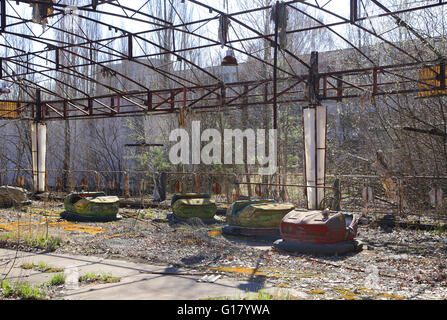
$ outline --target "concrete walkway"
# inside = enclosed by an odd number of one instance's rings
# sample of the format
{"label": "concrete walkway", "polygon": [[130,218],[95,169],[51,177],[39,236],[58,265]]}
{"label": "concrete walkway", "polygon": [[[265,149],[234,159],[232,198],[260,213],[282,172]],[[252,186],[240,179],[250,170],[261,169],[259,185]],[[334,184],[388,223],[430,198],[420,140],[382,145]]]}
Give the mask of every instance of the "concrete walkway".
{"label": "concrete walkway", "polygon": [[[45,273],[30,269],[26,270],[19,267],[24,263],[38,263],[43,262],[53,267],[64,268],[70,266],[78,266],[80,275],[91,272],[99,274],[108,273],[122,280],[117,283],[80,285],[79,289],[69,290],[63,289],[62,298],[68,300],[177,300],[191,300],[226,296],[236,299],[244,297],[248,294],[252,295],[262,289],[268,292],[277,293],[274,287],[265,287],[257,281],[238,281],[232,278],[223,276],[214,283],[196,282],[204,276],[198,272],[169,267],[163,267],[146,264],[84,256],[74,256],[50,253],[36,254],[4,249],[0,249],[0,276],[2,280],[5,276],[12,281],[25,281],[35,285],[42,284],[50,279],[55,273]],[[194,275],[185,275],[185,274],[197,273]]]}

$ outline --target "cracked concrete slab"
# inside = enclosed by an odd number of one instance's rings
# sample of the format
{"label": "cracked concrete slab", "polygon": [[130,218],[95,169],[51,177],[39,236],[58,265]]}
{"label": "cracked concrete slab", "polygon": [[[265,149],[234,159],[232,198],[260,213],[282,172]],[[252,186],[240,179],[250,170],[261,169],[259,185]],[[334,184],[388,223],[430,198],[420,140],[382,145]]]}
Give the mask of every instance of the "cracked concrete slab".
{"label": "cracked concrete slab", "polygon": [[87,256],[82,256],[48,253],[35,254],[5,249],[0,249],[0,260],[5,261],[0,269],[2,278],[7,274],[7,279],[18,281],[25,281],[35,285],[48,281],[55,273],[45,273],[32,269],[25,270],[20,267],[24,263],[38,263],[42,262],[53,267],[64,268],[70,266],[78,266],[80,275],[92,272],[100,274],[107,273],[120,278],[120,282],[103,284],[94,283],[80,286],[77,290],[63,290],[61,298],[69,300],[140,300],[188,300],[203,299],[215,297],[230,297],[234,299],[238,299],[257,292],[261,289],[270,291],[275,289],[254,281],[240,281],[233,278],[222,276],[213,283],[198,282],[206,273],[191,270],[138,263]]}

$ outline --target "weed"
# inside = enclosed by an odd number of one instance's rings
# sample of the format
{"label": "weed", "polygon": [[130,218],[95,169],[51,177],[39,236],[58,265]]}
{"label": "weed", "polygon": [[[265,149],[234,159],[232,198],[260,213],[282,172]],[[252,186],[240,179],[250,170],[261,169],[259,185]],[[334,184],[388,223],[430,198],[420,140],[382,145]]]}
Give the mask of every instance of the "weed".
{"label": "weed", "polygon": [[239,294],[235,297],[229,297],[223,296],[206,298],[205,300],[298,300],[298,298],[292,295],[288,292],[285,295],[282,291],[277,294],[271,294],[267,292],[266,292],[261,289],[256,293],[252,296],[249,293],[247,296],[243,297],[242,298]]}
{"label": "weed", "polygon": [[218,296],[220,297],[212,297],[201,299],[204,300],[230,300],[230,298],[228,297],[222,296]]}
{"label": "weed", "polygon": [[61,241],[61,239],[52,237],[46,237],[41,234],[40,234],[36,237],[26,237],[25,239],[25,243],[29,246],[35,248],[42,249],[50,251],[54,251],[60,245]]}
{"label": "weed", "polygon": [[63,273],[59,273],[55,275],[48,281],[48,285],[52,286],[56,286],[61,285],[65,283],[66,277]]}
{"label": "weed", "polygon": [[150,210],[142,210],[138,212],[137,217],[141,219],[150,218],[152,219],[153,218],[156,216],[156,213]]}
{"label": "weed", "polygon": [[79,281],[81,282],[85,282],[89,283],[93,282],[108,283],[112,283],[119,282],[120,278],[112,276],[111,274],[105,273],[100,274],[92,273],[87,273],[79,277]]}
{"label": "weed", "polygon": [[35,265],[32,263],[25,263],[21,265],[21,268],[24,269],[31,269],[35,268]]}
{"label": "weed", "polygon": [[1,283],[1,291],[2,289],[1,295],[5,298],[14,298],[30,300],[37,300],[44,299],[46,295],[45,291],[41,287],[37,286],[32,286],[26,282],[20,282],[12,283],[8,280],[2,280]]}
{"label": "weed", "polygon": [[5,297],[9,297],[11,295],[12,289],[11,282],[8,280],[3,280],[2,282],[1,280],[1,285],[2,295]]}
{"label": "weed", "polygon": [[262,289],[258,291],[257,296],[256,294],[252,297],[248,296],[243,300],[297,300],[297,297],[291,295],[288,291],[285,295],[282,291],[276,294],[272,294],[265,292]]}
{"label": "weed", "polygon": [[39,262],[38,264],[30,263],[25,263],[21,265],[21,268],[24,269],[35,269],[42,272],[46,272],[50,273],[59,272],[63,271],[63,268],[59,268],[55,267],[49,265],[44,262]]}
{"label": "weed", "polygon": [[252,298],[248,300],[273,300],[274,296],[270,294],[263,291],[264,290],[259,290],[257,294]]}
{"label": "weed", "polygon": [[273,295],[262,290],[259,290],[257,293],[252,296],[250,295],[245,296],[247,297],[242,297],[239,295],[236,297],[225,297],[227,296],[212,297],[204,299],[205,300],[297,300],[298,298],[294,296],[289,294],[288,292],[284,295],[280,293],[280,294]]}
{"label": "weed", "polygon": [[39,262],[37,266],[37,268],[39,271],[46,272],[51,272],[49,273],[55,272],[59,272],[63,271],[63,268],[57,268],[49,265],[43,262]]}
{"label": "weed", "polygon": [[40,234],[36,236],[29,234],[20,234],[20,235],[16,232],[9,232],[0,235],[0,243],[3,243],[3,246],[8,247],[8,245],[17,245],[15,244],[25,245],[32,248],[43,249],[43,250],[52,251],[56,250],[58,246],[63,242],[59,237],[45,236],[44,234]]}
{"label": "weed", "polygon": [[45,270],[49,268],[49,267],[46,263],[42,262],[39,262],[37,266],[38,269],[41,270]]}
{"label": "weed", "polygon": [[434,234],[439,236],[443,236],[447,233],[447,229],[444,228],[446,227],[442,227],[440,226],[438,227],[432,231],[433,233]]}

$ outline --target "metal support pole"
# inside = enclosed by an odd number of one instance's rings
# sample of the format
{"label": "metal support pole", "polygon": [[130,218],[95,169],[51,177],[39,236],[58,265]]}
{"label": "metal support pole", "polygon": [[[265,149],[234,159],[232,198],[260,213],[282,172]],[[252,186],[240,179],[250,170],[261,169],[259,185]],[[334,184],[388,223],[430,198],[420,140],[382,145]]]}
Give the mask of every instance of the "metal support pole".
{"label": "metal support pole", "polygon": [[341,75],[340,75],[338,80],[337,78],[337,97],[338,97],[337,101],[341,102],[342,101],[343,91],[343,80],[342,82],[343,76]]}
{"label": "metal support pole", "polygon": [[198,193],[199,193],[200,187],[199,176],[200,175],[196,173],[195,175],[194,173],[194,178],[195,192]]}
{"label": "metal support pole", "polygon": [[150,91],[148,91],[147,96],[146,106],[148,107],[148,111],[152,110],[152,100],[153,102],[152,92]]}
{"label": "metal support pole", "polygon": [[42,107],[41,98],[41,91],[42,90],[38,89],[36,91],[36,112],[34,120],[36,122],[38,122],[42,121],[43,117]]}
{"label": "metal support pole", "polygon": [[446,69],[445,60],[443,59],[440,64],[440,69],[439,78],[440,86],[441,90],[444,90],[446,87],[446,79],[445,75],[446,73]]}
{"label": "metal support pole", "polygon": [[[278,50],[278,17],[275,17],[275,25],[274,46],[274,56],[273,77],[273,123],[272,125],[275,130],[277,129],[277,78]],[[278,6],[278,1],[276,3]]]}
{"label": "metal support pole", "polygon": [[66,119],[68,115],[67,108],[67,102],[68,101],[64,100],[63,105],[63,113],[64,119]]}
{"label": "metal support pole", "polygon": [[318,70],[318,52],[312,52],[307,87],[307,93],[309,105],[303,108],[304,151],[305,155],[304,163],[305,171],[305,182],[308,187],[306,191],[307,205],[308,209],[321,209],[320,204],[324,198],[325,180],[325,165],[326,143],[326,132],[327,108],[320,105],[319,84],[320,77]]}
{"label": "metal support pole", "polygon": [[220,96],[221,100],[221,106],[224,106],[226,103],[226,88],[224,84],[223,84],[221,88],[221,92]]}
{"label": "metal support pole", "polygon": [[96,170],[95,172],[96,187],[96,191],[99,192],[100,190],[100,176],[98,172]]}
{"label": "metal support pole", "polygon": [[[275,12],[276,16],[274,18],[275,27],[274,34],[274,45],[273,68],[273,89],[272,87],[273,93],[273,112],[272,129],[277,130],[278,115],[277,94],[277,83],[278,61],[278,39],[279,19],[277,9]],[[278,168],[280,167],[279,158],[279,149],[277,146],[275,156],[275,162]],[[277,179],[279,172],[275,172],[277,173],[273,177],[273,181],[274,183],[278,182]],[[277,195],[275,190],[274,198],[277,199]],[[279,1],[276,1],[276,5],[278,8]]]}
{"label": "metal support pole", "polygon": [[125,198],[130,198],[130,191],[129,176],[127,172],[125,172]]}
{"label": "metal support pole", "polygon": [[174,112],[175,108],[175,92],[173,91],[171,91],[170,96],[170,106],[171,112]]}
{"label": "metal support pole", "polygon": [[59,49],[56,48],[55,51],[55,58],[56,70],[59,70],[60,68],[59,50]]}
{"label": "metal support pole", "polygon": [[31,125],[32,143],[33,168],[34,186],[34,190],[38,192],[44,192],[46,189],[45,179],[46,175],[46,125],[44,121],[44,111],[42,106],[41,97],[41,90],[37,88],[36,93],[36,112],[35,116],[34,121]]}
{"label": "metal support pole", "polygon": [[130,61],[133,57],[133,39],[132,34],[129,34],[128,37],[128,58]]}
{"label": "metal support pole", "polygon": [[117,95],[117,113],[120,113],[120,95]]}
{"label": "metal support pole", "polygon": [[320,78],[318,68],[318,52],[314,51],[311,54],[311,62],[310,60],[311,65],[309,70],[308,87],[308,96],[309,104],[312,106],[316,106],[320,104],[319,87],[319,82]]}
{"label": "metal support pole", "polygon": [[89,115],[93,115],[93,100],[91,99],[88,100],[88,105]]}
{"label": "metal support pole", "polygon": [[351,24],[355,23],[358,17],[358,5],[357,0],[350,0],[350,22]]}
{"label": "metal support pole", "polygon": [[0,4],[1,8],[0,7],[1,13],[1,19],[0,17],[1,22],[1,26],[0,28],[1,32],[5,31],[6,25],[6,0],[1,0]]}

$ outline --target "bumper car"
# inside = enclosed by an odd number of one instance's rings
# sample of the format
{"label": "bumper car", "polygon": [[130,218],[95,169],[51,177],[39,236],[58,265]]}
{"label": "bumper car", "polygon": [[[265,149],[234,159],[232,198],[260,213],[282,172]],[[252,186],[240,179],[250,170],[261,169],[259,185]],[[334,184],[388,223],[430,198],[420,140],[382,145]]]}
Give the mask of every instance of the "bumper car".
{"label": "bumper car", "polygon": [[119,203],[119,198],[115,196],[108,196],[103,192],[87,192],[83,193],[72,193],[66,197],[64,203],[65,211],[60,214],[62,218],[69,220],[80,221],[112,221],[118,219]]}
{"label": "bumper car", "polygon": [[290,251],[296,251],[304,253],[327,254],[339,254],[357,250],[362,246],[358,242],[353,239],[357,236],[358,222],[358,215],[340,212],[298,210],[294,210],[287,214],[282,221],[280,225],[280,232],[282,239],[274,243],[276,247]]}
{"label": "bumper car", "polygon": [[181,219],[199,218],[204,220],[208,220],[213,219],[217,209],[216,205],[214,201],[210,199],[210,195],[203,193],[187,193],[185,194],[174,194],[174,195],[171,201],[171,206],[175,217]]}
{"label": "bumper car", "polygon": [[235,202],[232,206],[227,209],[226,217],[228,225],[223,228],[223,232],[227,234],[247,236],[268,236],[279,235],[279,227],[282,220],[286,214],[294,209],[294,205],[289,203],[281,203],[274,200],[241,200]]}

